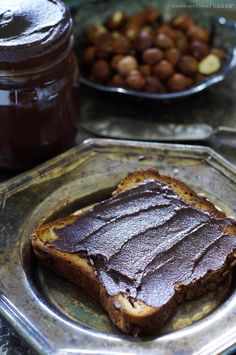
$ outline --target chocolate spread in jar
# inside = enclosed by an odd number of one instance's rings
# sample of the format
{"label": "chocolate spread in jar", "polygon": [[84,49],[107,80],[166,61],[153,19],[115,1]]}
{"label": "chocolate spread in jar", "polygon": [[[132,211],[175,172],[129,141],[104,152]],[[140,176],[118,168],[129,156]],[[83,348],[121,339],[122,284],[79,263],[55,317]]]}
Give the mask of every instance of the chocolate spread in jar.
{"label": "chocolate spread in jar", "polygon": [[72,21],[69,12],[63,3],[57,0],[9,0],[0,2],[0,57],[1,69],[5,64],[5,68],[11,67],[11,63],[17,64],[21,63],[21,65],[24,69],[28,69],[34,63],[28,62],[29,66],[24,66],[24,62],[34,58],[45,56],[47,52],[51,52],[52,47],[56,48],[68,39],[64,35],[69,35],[71,31]]}
{"label": "chocolate spread in jar", "polygon": [[217,220],[209,214],[184,202],[173,190],[163,183],[152,181],[148,181],[134,188],[95,205],[91,210],[78,217],[77,221],[63,228],[55,228],[54,232],[59,238],[53,242],[53,246],[64,252],[77,253],[86,252],[91,263],[98,277],[109,295],[124,293],[153,307],[160,307],[165,304],[173,297],[175,292],[174,288],[177,283],[188,285],[201,278],[210,270],[216,270],[224,265],[228,256],[236,247],[236,236],[228,236],[224,234],[224,230],[232,221],[228,219]]}
{"label": "chocolate spread in jar", "polygon": [[62,1],[58,0],[9,0],[0,2],[0,168],[21,169],[27,168],[40,162],[72,146],[75,139],[78,127],[79,108],[78,103],[78,92],[76,88],[78,81],[78,67],[73,51],[72,19],[68,10]]}

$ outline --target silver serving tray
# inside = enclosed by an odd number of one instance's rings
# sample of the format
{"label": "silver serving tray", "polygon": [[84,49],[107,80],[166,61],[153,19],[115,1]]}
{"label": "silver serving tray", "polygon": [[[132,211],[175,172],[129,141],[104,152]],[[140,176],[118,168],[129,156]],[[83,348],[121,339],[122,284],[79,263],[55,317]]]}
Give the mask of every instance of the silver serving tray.
{"label": "silver serving tray", "polygon": [[233,166],[209,148],[197,146],[149,143],[111,140],[94,139],[83,142],[81,146],[74,148],[37,168],[0,185],[0,313],[38,353],[43,354],[161,354],[191,354],[206,355],[218,354],[236,344],[236,283],[233,279],[229,292],[225,283],[218,294],[209,293],[202,298],[189,302],[183,306],[172,320],[166,325],[158,336],[150,338],[136,338],[124,335],[114,328],[105,313],[87,296],[82,291],[42,268],[37,263],[31,251],[29,236],[37,225],[60,215],[71,213],[79,207],[100,199],[113,189],[122,177],[132,170],[156,167],[163,173],[182,179],[199,192],[204,194],[215,204],[230,216],[236,216],[236,172]]}

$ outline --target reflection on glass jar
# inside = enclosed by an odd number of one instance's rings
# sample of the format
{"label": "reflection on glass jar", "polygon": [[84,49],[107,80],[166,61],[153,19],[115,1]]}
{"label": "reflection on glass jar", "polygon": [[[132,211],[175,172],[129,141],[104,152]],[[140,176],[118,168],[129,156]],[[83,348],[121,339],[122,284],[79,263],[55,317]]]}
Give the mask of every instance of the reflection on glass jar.
{"label": "reflection on glass jar", "polygon": [[78,88],[78,67],[73,51],[72,21],[68,11],[60,0],[52,2],[48,0],[10,0],[5,4],[0,4],[0,168],[27,168],[52,156],[72,146],[75,139],[78,127],[79,109]]}

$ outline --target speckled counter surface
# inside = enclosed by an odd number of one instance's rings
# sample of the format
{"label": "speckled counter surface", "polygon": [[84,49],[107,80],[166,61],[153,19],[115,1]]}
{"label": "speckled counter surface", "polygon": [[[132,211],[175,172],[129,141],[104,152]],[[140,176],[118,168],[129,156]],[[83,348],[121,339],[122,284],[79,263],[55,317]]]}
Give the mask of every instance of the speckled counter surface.
{"label": "speckled counter surface", "polygon": [[7,324],[4,320],[0,319],[0,354],[5,355],[18,355],[22,354],[27,355],[32,355],[35,353],[30,349],[29,349],[27,345],[22,342],[22,341],[12,328]]}

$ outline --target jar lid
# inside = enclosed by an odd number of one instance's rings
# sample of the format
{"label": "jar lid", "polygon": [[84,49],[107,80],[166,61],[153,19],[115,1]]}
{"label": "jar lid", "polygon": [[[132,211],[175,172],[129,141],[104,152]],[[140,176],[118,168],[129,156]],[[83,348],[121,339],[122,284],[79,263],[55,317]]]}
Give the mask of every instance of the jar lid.
{"label": "jar lid", "polygon": [[43,56],[57,47],[61,46],[67,36],[71,31],[72,22],[69,11],[63,2],[59,0],[1,0],[0,5],[0,62],[3,63],[15,64],[39,57]]}

